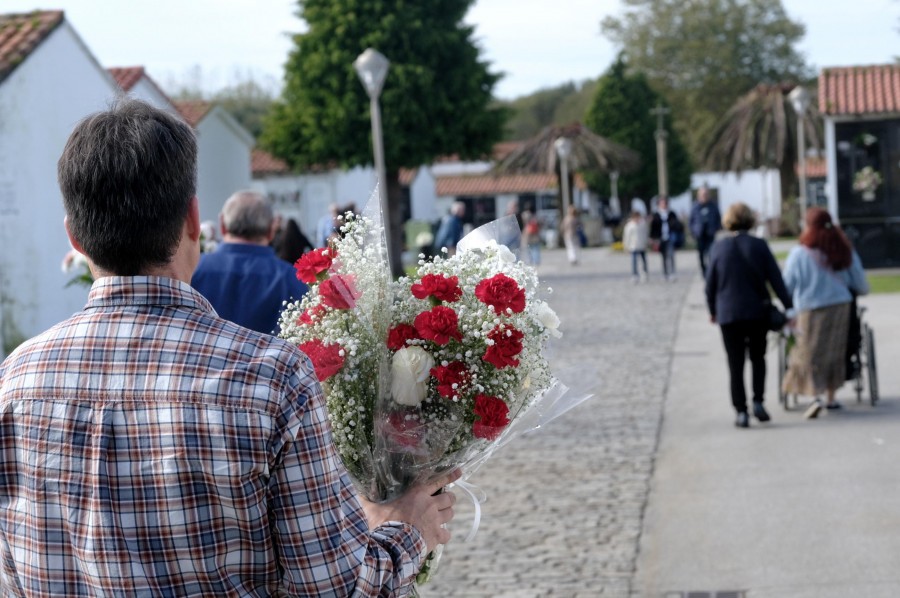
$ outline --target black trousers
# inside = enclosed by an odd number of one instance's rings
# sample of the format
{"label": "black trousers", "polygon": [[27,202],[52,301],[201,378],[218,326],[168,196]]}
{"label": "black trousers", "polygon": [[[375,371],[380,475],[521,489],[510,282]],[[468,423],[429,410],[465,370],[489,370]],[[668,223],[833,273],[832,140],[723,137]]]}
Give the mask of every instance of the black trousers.
{"label": "black trousers", "polygon": [[730,323],[721,325],[722,336],[727,356],[730,375],[730,386],[732,403],[737,412],[747,412],[747,405],[743,374],[745,358],[749,352],[752,371],[752,383],[753,401],[762,403],[764,399],[766,368],[765,356],[766,346],[767,327],[764,320],[750,320]]}

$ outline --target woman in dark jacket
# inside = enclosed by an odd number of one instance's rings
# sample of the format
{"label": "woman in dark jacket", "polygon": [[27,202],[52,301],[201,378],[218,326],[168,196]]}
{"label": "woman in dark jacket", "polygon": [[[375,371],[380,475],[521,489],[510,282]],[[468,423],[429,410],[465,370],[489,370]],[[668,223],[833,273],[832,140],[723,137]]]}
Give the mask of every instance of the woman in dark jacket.
{"label": "woman in dark jacket", "polygon": [[792,302],[775,259],[765,241],[751,236],[747,233],[755,224],[755,215],[744,203],[735,203],[727,210],[723,218],[723,227],[732,233],[716,241],[710,251],[710,261],[707,269],[706,294],[711,321],[720,325],[729,366],[732,403],[737,413],[735,425],[744,428],[749,427],[749,421],[743,375],[745,356],[748,351],[752,369],[753,414],[761,422],[769,421],[770,417],[763,406],[766,369],[765,356],[768,327],[768,314],[766,304],[770,296],[766,283],[770,285],[791,317]]}

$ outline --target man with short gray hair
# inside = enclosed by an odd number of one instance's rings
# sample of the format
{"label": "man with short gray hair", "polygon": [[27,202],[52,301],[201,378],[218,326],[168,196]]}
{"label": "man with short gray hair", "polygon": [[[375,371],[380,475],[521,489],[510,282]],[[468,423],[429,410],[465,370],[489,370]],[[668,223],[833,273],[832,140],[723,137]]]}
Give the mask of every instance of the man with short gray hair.
{"label": "man with short gray hair", "polygon": [[245,190],[234,193],[225,203],[219,217],[223,241],[214,252],[202,255],[191,281],[192,286],[207,298],[220,316],[247,328],[269,334],[276,332],[277,323],[284,301],[300,299],[308,290],[305,284],[298,280],[292,266],[278,257],[269,245],[276,232],[276,222],[272,208],[267,199],[258,192]]}

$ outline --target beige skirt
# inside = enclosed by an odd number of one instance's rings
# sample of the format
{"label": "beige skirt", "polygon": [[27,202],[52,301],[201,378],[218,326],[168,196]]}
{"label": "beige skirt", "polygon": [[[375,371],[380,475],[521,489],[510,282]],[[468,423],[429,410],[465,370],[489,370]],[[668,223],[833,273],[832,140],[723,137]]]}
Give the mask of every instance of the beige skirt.
{"label": "beige skirt", "polygon": [[796,342],[790,351],[787,371],[783,380],[782,389],[788,393],[809,396],[818,396],[829,390],[835,390],[841,387],[845,380],[845,366],[850,310],[851,303],[848,302],[800,312],[797,319]]}

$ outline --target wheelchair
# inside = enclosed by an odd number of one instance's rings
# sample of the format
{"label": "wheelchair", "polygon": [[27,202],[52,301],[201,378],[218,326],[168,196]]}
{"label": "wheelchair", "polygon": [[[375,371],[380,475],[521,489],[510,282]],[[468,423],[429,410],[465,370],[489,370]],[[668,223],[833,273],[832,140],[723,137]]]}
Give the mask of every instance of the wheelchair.
{"label": "wheelchair", "polygon": [[[875,406],[879,398],[874,331],[864,319],[866,306],[858,306],[854,298],[848,333],[848,345],[846,365],[846,380],[852,382],[858,404],[863,401],[864,391],[868,391],[868,399],[871,405]],[[788,356],[793,342],[792,338],[782,332],[778,336],[777,344],[778,370],[778,390],[780,403],[785,410],[790,410],[798,407],[798,396],[782,391],[782,382],[788,368]]]}

